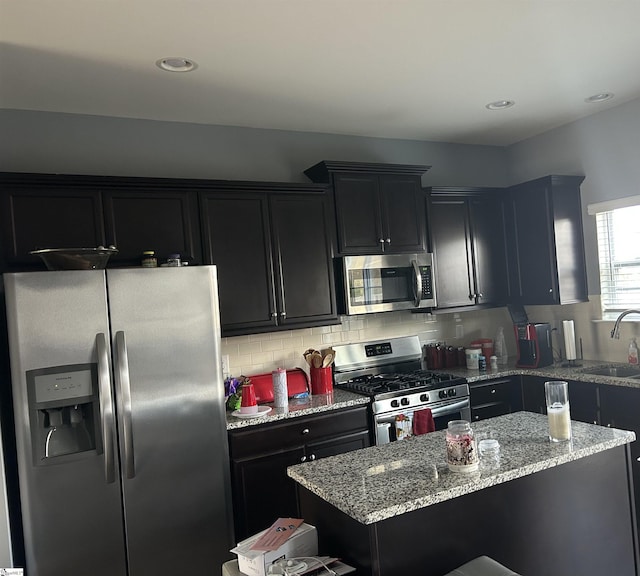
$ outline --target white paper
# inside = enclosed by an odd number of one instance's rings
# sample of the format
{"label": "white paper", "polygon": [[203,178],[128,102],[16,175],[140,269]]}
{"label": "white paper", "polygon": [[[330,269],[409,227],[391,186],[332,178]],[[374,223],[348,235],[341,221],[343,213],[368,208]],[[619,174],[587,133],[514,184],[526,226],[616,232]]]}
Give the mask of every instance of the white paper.
{"label": "white paper", "polygon": [[567,360],[574,360],[577,358],[575,337],[574,322],[573,320],[564,320],[563,323],[563,330],[565,350],[565,356]]}

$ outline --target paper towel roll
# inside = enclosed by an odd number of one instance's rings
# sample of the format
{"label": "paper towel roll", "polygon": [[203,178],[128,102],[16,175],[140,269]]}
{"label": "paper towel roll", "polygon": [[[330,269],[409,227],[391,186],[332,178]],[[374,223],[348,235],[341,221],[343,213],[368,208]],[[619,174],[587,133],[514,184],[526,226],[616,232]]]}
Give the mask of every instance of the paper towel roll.
{"label": "paper towel roll", "polygon": [[565,355],[567,360],[575,360],[577,356],[576,353],[576,344],[575,339],[574,320],[564,320],[563,323],[563,330],[565,350]]}
{"label": "paper towel roll", "polygon": [[288,406],[288,399],[287,376],[286,370],[279,368],[277,370],[272,372],[272,378],[274,394],[274,405],[277,407],[284,407]]}

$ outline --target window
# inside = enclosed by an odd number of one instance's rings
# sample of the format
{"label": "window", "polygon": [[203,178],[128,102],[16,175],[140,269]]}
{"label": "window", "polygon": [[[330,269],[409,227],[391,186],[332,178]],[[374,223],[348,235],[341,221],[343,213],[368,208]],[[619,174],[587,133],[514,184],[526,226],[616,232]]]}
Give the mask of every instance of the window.
{"label": "window", "polygon": [[601,300],[603,319],[614,319],[623,311],[629,309],[640,309],[640,205],[636,205],[596,212],[600,276]]}

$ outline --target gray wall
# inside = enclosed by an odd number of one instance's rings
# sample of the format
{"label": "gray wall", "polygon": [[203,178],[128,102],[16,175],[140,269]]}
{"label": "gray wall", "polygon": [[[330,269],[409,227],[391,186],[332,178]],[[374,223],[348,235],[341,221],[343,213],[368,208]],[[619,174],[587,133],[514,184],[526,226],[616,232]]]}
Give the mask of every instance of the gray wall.
{"label": "gray wall", "polygon": [[546,174],[586,175],[585,181],[581,187],[588,277],[590,294],[600,294],[595,217],[587,215],[586,206],[590,203],[640,194],[640,98],[518,143],[507,148],[507,161],[510,171],[509,177],[510,183],[522,182]]}
{"label": "gray wall", "polygon": [[505,148],[310,133],[190,124],[0,109],[0,171],[195,178],[308,182],[302,171],[321,160],[339,160],[432,165],[422,180],[424,185],[503,186],[508,180]]}

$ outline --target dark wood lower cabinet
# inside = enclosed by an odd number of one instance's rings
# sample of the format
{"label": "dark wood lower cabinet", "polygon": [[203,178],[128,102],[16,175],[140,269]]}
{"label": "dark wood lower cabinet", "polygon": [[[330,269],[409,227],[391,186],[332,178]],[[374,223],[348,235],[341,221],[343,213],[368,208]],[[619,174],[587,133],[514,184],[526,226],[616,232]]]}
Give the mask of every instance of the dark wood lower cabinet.
{"label": "dark wood lower cabinet", "polygon": [[470,384],[470,397],[472,421],[477,421],[517,411],[522,409],[522,403],[520,381],[520,376],[501,378],[476,382]]}
{"label": "dark wood lower cabinet", "polygon": [[294,482],[287,475],[287,467],[296,464],[367,447],[371,445],[366,406],[361,406],[309,416],[294,418],[277,423],[257,425],[242,429],[229,431],[235,534],[237,542],[268,527],[279,517],[299,517],[300,511]]}

